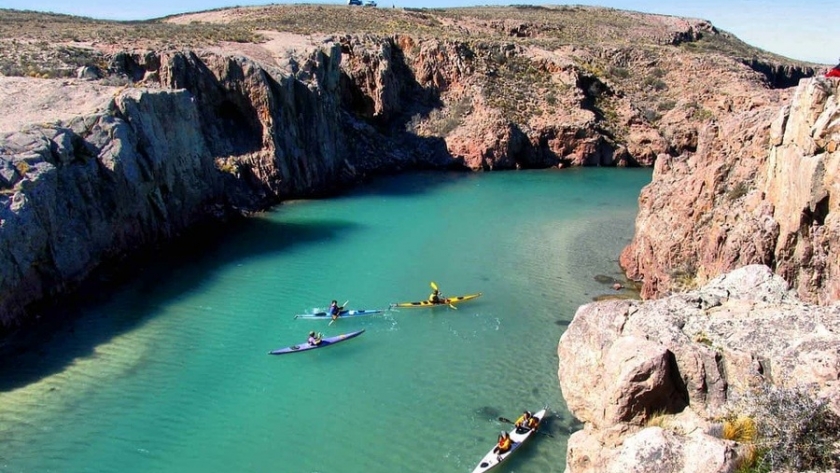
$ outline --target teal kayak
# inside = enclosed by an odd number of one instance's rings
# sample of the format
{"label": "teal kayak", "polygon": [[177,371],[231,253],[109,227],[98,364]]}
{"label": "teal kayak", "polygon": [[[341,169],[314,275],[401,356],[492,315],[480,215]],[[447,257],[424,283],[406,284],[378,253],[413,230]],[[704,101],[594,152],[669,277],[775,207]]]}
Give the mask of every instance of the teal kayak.
{"label": "teal kayak", "polygon": [[[364,316],[382,313],[382,310],[374,309],[369,309],[367,310],[342,310],[339,314],[339,318],[352,317]],[[309,314],[299,314],[294,316],[295,319],[301,318],[308,319],[330,319],[331,317],[328,313],[323,311]]]}

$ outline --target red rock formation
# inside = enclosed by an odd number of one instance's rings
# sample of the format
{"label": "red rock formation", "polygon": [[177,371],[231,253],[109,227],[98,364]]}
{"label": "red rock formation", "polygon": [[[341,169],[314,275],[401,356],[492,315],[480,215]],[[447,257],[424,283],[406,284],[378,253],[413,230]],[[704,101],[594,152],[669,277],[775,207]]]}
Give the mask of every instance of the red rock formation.
{"label": "red rock formation", "polygon": [[840,110],[836,100],[840,87],[825,80],[815,79],[802,82],[788,106],[779,111],[779,107],[764,105],[710,125],[701,131],[697,152],[674,158],[665,157],[657,162],[652,183],[642,191],[634,241],[621,254],[621,263],[630,277],[643,281],[642,297],[649,298],[692,287],[729,270],[751,263],[767,264],[792,284],[804,300],[825,304],[840,299],[840,261],[836,256],[840,242],[840,210],[837,144],[840,140]]}

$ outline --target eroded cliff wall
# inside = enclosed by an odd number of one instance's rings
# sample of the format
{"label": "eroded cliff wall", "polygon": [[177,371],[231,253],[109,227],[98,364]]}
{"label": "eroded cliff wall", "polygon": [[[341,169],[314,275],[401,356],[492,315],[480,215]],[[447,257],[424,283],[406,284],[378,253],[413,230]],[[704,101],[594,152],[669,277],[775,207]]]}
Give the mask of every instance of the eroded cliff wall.
{"label": "eroded cliff wall", "polygon": [[313,52],[304,67],[311,76],[307,83],[279,72],[273,74],[249,59],[208,54],[202,57],[192,53],[151,54],[120,57],[123,67],[142,76],[144,86],[119,89],[109,104],[98,113],[50,124],[33,125],[3,136],[1,143],[2,171],[0,254],[0,320],[8,326],[31,312],[31,304],[45,302],[72,290],[101,264],[120,260],[132,251],[171,239],[203,220],[220,218],[259,208],[289,196],[324,192],[355,177],[357,157],[346,145],[338,98],[340,50],[338,46]]}
{"label": "eroded cliff wall", "polygon": [[766,264],[789,282],[803,300],[820,303],[840,300],[840,260],[837,256],[840,241],[840,177],[838,173],[840,133],[840,82],[831,79],[814,78],[800,81],[790,104],[781,108],[762,106],[710,124],[701,131],[697,152],[659,160],[656,164],[652,183],[642,191],[634,241],[622,252],[621,261],[629,276],[643,282],[643,297],[652,298],[677,290],[693,288],[727,271],[748,264]]}
{"label": "eroded cliff wall", "polygon": [[120,256],[131,249],[172,237],[212,212],[222,193],[223,183],[214,167],[205,136],[200,133],[198,112],[189,94],[184,91],[161,91],[154,93],[130,91],[116,97],[109,110],[97,115],[83,117],[59,127],[36,127],[8,136],[1,145],[4,158],[3,178],[14,185],[13,190],[0,196],[2,225],[0,279],[0,312],[4,324],[10,324],[23,314],[30,303],[57,296],[74,287],[102,261]]}
{"label": "eroded cliff wall", "polygon": [[[317,39],[266,32],[270,40],[264,45],[234,43],[197,50],[125,51],[112,55],[108,74],[125,79],[125,87],[97,90],[114,98],[94,113],[62,115],[61,120],[27,125],[0,137],[0,211],[3,215],[0,230],[0,320],[9,325],[34,312],[35,305],[71,291],[97,267],[176,236],[201,221],[262,209],[288,198],[327,194],[370,174],[420,168],[509,169],[578,165],[646,165],[697,148],[697,128],[712,116],[724,118],[767,104],[784,104],[786,93],[768,88],[762,76],[730,57],[688,54],[673,59],[674,50],[643,50],[597,47],[548,50],[513,42],[364,35],[331,36]],[[664,26],[675,35],[696,30],[696,20]],[[635,102],[639,96],[651,107],[665,93],[675,98],[656,104],[661,113],[640,109]],[[55,91],[73,90],[74,82],[52,80]],[[608,78],[598,64],[610,64],[614,71]],[[725,85],[729,93],[722,99],[713,94]],[[640,80],[654,88],[638,90]]]}

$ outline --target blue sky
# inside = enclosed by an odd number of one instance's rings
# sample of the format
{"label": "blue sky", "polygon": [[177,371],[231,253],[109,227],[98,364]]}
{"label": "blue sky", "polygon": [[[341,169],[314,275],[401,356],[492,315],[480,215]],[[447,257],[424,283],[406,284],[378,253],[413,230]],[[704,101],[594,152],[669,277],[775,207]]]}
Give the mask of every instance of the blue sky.
{"label": "blue sky", "polygon": [[[582,0],[566,4],[594,5],[636,11],[707,19],[718,28],[731,32],[747,43],[790,58],[833,65],[840,59],[840,0],[816,0],[797,2],[790,0],[717,0],[695,1],[609,0],[591,1]],[[223,0],[147,0],[120,2],[109,0],[0,0],[0,8],[7,8],[55,12],[106,19],[135,20],[154,18],[174,14],[238,5],[257,5],[271,3],[266,1],[240,0],[229,1]],[[379,0],[380,7],[446,8],[459,6],[524,4],[543,5],[548,3],[535,1],[447,0]],[[309,0],[305,3],[332,3],[345,4],[344,0],[322,1]]]}

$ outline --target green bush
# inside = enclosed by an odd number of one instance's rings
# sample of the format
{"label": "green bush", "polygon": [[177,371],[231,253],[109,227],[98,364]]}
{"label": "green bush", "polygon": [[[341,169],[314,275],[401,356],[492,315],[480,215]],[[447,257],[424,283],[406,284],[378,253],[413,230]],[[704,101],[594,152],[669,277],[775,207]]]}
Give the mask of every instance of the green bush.
{"label": "green bush", "polygon": [[621,67],[617,67],[611,66],[608,71],[610,76],[620,79],[626,79],[630,77],[630,72],[628,69]]}
{"label": "green bush", "polygon": [[676,106],[676,102],[673,100],[667,99],[669,100],[664,100],[658,103],[657,106],[657,110],[660,111],[667,111],[671,110]]}

